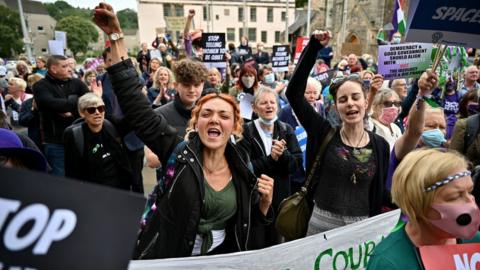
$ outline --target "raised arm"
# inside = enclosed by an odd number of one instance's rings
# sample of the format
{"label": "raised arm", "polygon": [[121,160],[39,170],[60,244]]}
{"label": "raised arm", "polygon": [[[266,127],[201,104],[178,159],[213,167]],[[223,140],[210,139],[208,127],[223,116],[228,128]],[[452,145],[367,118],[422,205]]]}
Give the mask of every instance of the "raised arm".
{"label": "raised arm", "polygon": [[320,43],[328,44],[328,34],[324,34],[327,32],[315,32],[316,35],[312,35],[309,42],[303,51],[287,88],[286,95],[291,106],[301,124],[309,134],[316,131],[313,129],[318,129],[321,124],[327,124],[327,121],[319,115],[307,101],[304,96],[310,71],[315,63],[316,56],[319,50],[325,46]]}
{"label": "raised arm", "polygon": [[396,141],[394,149],[397,160],[401,160],[410,152],[415,149],[423,132],[425,119],[425,110],[426,106],[424,98],[429,96],[438,83],[438,78],[437,74],[427,69],[422,75],[418,82],[419,94],[412,107],[409,114],[408,125],[403,135]]}
{"label": "raised arm", "polygon": [[[138,136],[159,158],[163,164],[166,164],[167,160],[178,141],[175,129],[168,125],[166,119],[156,114],[151,107],[147,99],[141,92],[142,86],[132,62],[127,55],[123,39],[119,39],[115,41],[111,39],[111,58],[112,64],[107,70],[111,80],[113,87],[126,121],[135,131]],[[95,9],[93,21],[108,35],[115,33],[122,33],[121,28],[118,20],[111,6],[105,3],[101,3]]]}

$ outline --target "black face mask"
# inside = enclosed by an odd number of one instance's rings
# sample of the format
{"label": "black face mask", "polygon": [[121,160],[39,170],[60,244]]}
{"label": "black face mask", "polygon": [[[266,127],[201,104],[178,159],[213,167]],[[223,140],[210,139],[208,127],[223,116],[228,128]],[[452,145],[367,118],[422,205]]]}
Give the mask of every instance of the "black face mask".
{"label": "black face mask", "polygon": [[471,104],[467,105],[467,111],[469,116],[477,114],[478,112],[479,105],[477,104]]}

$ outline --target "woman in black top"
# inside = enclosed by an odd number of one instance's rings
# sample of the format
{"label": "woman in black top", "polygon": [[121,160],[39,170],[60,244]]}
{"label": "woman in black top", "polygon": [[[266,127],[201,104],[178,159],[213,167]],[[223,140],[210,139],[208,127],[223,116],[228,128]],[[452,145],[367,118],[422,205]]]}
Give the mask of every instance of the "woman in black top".
{"label": "woman in black top", "polygon": [[[336,130],[332,140],[328,144],[322,159],[322,164],[314,173],[314,185],[311,192],[315,205],[307,234],[310,235],[352,223],[380,213],[383,201],[388,198],[385,192],[384,183],[388,167],[389,147],[386,141],[377,135],[365,130],[364,119],[367,107],[367,102],[362,82],[358,77],[345,77],[335,81],[329,89],[334,99],[335,105],[343,124],[340,129]],[[326,32],[315,32],[302,54],[290,82],[286,93],[290,103],[301,124],[305,129],[308,135],[306,167],[308,172],[311,168],[319,147],[332,128],[327,120],[315,112],[313,108],[309,105],[304,96],[308,75],[315,62],[315,57],[319,50],[326,46],[330,38]]]}
{"label": "woman in black top", "polygon": [[100,97],[93,93],[88,93],[79,98],[78,104],[78,110],[84,122],[73,125],[67,128],[64,133],[65,149],[65,175],[71,178],[126,190],[130,190],[133,180],[133,175],[126,151],[121,143],[120,138],[112,124],[104,119],[105,115],[105,107],[104,103]]}

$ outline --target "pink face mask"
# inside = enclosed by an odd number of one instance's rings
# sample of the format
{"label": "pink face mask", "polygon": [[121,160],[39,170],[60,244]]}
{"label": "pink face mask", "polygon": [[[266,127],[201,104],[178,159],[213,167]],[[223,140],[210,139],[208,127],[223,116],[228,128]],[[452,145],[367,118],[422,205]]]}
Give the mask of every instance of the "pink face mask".
{"label": "pink face mask", "polygon": [[474,201],[463,204],[433,204],[432,208],[439,212],[442,218],[436,220],[428,219],[435,226],[457,238],[464,239],[469,239],[473,238],[479,229],[480,225],[480,210]]}
{"label": "pink face mask", "polygon": [[382,112],[379,118],[380,122],[381,122],[386,125],[389,125],[394,122],[396,118],[397,118],[399,113],[399,109],[398,108],[393,106],[394,107],[386,107],[382,109]]}

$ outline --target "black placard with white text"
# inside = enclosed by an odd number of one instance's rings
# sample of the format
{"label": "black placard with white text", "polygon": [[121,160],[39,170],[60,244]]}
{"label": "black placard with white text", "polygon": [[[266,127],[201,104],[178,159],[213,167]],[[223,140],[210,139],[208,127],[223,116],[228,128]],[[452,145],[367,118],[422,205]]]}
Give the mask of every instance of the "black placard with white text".
{"label": "black placard with white text", "polygon": [[116,189],[24,170],[9,169],[0,167],[0,269],[126,269],[132,256],[138,230],[139,223],[146,200],[142,196]]}
{"label": "black placard with white text", "polygon": [[226,66],[225,60],[226,44],[225,37],[225,33],[203,33],[202,36],[203,56],[203,60],[204,64],[208,67],[213,67],[222,68]]}
{"label": "black placard with white text", "polygon": [[282,45],[278,46],[273,46],[272,51],[272,61],[271,59],[272,64],[272,68],[274,72],[283,72],[288,71],[288,66],[290,57],[289,46],[287,45]]}

